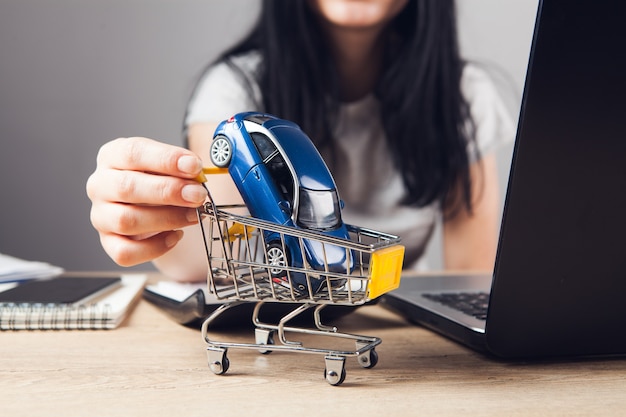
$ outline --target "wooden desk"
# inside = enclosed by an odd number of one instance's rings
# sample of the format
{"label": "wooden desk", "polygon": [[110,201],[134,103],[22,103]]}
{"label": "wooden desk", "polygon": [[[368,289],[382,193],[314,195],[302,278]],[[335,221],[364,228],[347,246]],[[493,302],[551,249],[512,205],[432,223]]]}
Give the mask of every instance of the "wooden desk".
{"label": "wooden desk", "polygon": [[[153,306],[142,300],[126,323],[112,331],[28,331],[0,333],[0,416],[56,415],[65,417],[80,416],[270,416],[280,415],[299,416],[427,416],[431,415],[530,416],[626,415],[626,360],[604,360],[539,363],[507,363],[488,359],[400,318],[378,306],[365,306],[335,323],[343,331],[382,337],[383,343],[376,348],[381,361],[372,369],[362,369],[353,357],[346,360],[347,379],[340,387],[329,386],[323,378],[324,361],[322,356],[280,352],[263,355],[251,350],[229,350],[230,369],[226,375],[216,376],[208,369],[204,343],[198,330],[186,328],[173,322]],[[246,326],[216,335],[220,340],[249,341],[252,333]]]}

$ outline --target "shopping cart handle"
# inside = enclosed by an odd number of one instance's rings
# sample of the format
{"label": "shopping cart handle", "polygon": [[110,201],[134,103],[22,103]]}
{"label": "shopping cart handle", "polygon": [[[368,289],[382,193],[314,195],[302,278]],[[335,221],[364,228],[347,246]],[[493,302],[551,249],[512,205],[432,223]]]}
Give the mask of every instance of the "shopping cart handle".
{"label": "shopping cart handle", "polygon": [[204,183],[208,181],[206,175],[222,174],[226,174],[228,173],[228,169],[226,168],[210,167],[203,167],[202,172],[194,179],[200,183]]}
{"label": "shopping cart handle", "polygon": [[398,244],[376,251],[372,254],[370,283],[368,290],[368,298],[374,299],[385,293],[398,288],[400,282],[404,256],[405,247]]}

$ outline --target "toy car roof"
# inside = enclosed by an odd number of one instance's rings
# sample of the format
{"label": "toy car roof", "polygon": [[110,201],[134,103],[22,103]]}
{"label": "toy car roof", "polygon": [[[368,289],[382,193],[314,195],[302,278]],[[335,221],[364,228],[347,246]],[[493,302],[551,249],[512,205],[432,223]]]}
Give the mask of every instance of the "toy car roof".
{"label": "toy car roof", "polygon": [[282,150],[283,155],[290,160],[289,162],[298,178],[301,186],[312,190],[333,189],[337,189],[334,180],[328,168],[316,147],[308,136],[295,123],[269,115],[257,113],[248,113],[242,118],[261,125],[271,133],[276,143]]}

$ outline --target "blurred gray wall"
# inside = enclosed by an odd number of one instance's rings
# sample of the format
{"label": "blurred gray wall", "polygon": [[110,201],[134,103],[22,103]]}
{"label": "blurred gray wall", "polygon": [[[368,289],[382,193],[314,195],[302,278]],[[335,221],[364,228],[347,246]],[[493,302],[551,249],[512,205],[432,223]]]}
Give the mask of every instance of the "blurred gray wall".
{"label": "blurred gray wall", "polygon": [[[90,203],[85,193],[85,181],[94,168],[97,150],[105,142],[116,137],[137,135],[155,138],[174,144],[180,144],[180,127],[186,101],[202,67],[224,48],[243,36],[254,20],[258,11],[258,1],[242,0],[0,0],[0,190],[1,194],[0,229],[0,252],[28,259],[47,261],[71,270],[89,270],[118,269],[101,248],[96,234],[89,222]],[[463,52],[470,58],[493,64],[512,111],[516,112],[523,83],[537,0],[462,0],[458,3]],[[430,256],[437,267],[438,253],[435,245]],[[505,182],[508,169],[506,160],[501,171]],[[133,269],[152,269],[147,263]]]}

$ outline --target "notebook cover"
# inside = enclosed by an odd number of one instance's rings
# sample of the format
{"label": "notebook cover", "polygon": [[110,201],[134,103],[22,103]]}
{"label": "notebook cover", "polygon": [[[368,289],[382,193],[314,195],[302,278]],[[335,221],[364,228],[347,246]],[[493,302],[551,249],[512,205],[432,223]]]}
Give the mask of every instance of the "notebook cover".
{"label": "notebook cover", "polygon": [[51,279],[28,281],[6,291],[0,292],[0,302],[4,303],[27,304],[74,304],[101,293],[105,290],[114,288],[121,283],[120,277],[95,277],[91,278],[79,277],[59,277]]}

